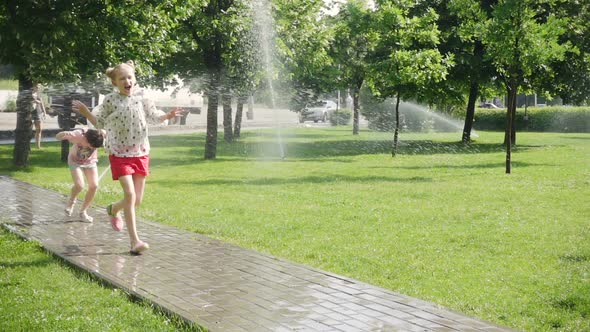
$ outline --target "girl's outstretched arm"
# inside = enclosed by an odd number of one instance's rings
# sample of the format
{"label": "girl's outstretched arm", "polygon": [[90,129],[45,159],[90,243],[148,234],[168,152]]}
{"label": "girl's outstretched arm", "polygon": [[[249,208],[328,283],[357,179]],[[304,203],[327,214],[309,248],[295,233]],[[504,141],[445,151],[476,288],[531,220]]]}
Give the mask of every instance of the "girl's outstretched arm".
{"label": "girl's outstretched arm", "polygon": [[56,138],[58,140],[63,140],[65,139],[65,135],[69,132],[65,131],[60,131],[62,132],[57,133]]}
{"label": "girl's outstretched arm", "polygon": [[89,110],[85,104],[78,100],[74,100],[72,103],[73,109],[76,112],[87,118],[87,120],[95,126],[96,126],[97,120],[95,115]]}
{"label": "girl's outstretched arm", "polygon": [[56,135],[56,139],[61,141],[66,140],[70,142],[71,143],[75,144],[83,142],[85,138],[84,134],[84,130],[80,129],[73,129],[75,130],[67,131],[62,131],[57,133]]}
{"label": "girl's outstretched arm", "polygon": [[165,120],[169,120],[173,118],[178,116],[182,116],[185,112],[186,111],[181,108],[176,108],[171,111],[161,116],[160,117],[160,122],[164,122]]}

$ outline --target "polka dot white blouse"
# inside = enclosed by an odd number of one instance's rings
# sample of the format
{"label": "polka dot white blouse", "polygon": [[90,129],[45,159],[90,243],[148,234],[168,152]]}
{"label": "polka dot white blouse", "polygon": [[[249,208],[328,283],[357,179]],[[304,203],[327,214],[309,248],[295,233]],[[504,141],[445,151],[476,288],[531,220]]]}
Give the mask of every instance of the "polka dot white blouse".
{"label": "polka dot white blouse", "polygon": [[161,122],[160,117],[165,114],[163,111],[157,110],[153,101],[144,97],[140,90],[139,92],[130,96],[121,95],[117,92],[111,93],[105,96],[103,103],[97,106],[93,111],[97,119],[97,128],[106,130],[107,136],[104,145],[106,151],[111,155],[122,157],[137,157],[149,154],[150,148],[148,137],[148,124],[157,124]]}

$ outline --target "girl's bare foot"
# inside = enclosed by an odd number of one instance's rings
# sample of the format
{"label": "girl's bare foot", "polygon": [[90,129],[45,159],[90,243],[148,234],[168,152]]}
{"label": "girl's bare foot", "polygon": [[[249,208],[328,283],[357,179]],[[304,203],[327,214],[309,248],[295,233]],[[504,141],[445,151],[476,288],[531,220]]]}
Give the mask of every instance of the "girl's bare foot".
{"label": "girl's bare foot", "polygon": [[64,210],[68,216],[70,216],[72,215],[75,203],[75,199],[74,201],[68,200],[68,201]]}
{"label": "girl's bare foot", "polygon": [[86,211],[80,211],[79,215],[81,220],[87,222],[93,222],[93,217],[89,216]]}

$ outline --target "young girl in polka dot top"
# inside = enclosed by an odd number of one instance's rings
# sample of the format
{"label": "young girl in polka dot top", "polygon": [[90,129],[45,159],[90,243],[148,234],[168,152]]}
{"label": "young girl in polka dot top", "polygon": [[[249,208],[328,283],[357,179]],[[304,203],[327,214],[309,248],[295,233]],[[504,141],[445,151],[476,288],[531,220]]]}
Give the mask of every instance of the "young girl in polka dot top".
{"label": "young girl in polka dot top", "polygon": [[136,86],[135,70],[133,61],[129,61],[107,69],[106,74],[118,91],[106,95],[102,103],[91,112],[84,104],[78,101],[74,101],[74,109],[85,117],[98,128],[106,130],[106,139],[103,145],[109,156],[113,180],[118,180],[123,189],[124,195],[122,199],[107,206],[107,213],[110,217],[112,228],[119,232],[123,227],[123,222],[119,213],[123,211],[127,228],[129,234],[132,254],[140,254],[149,248],[148,243],[141,240],[138,235],[136,225],[135,206],[139,205],[143,198],[145,179],[149,172],[149,155],[150,147],[148,137],[148,124],[157,124],[173,118],[181,114],[182,110],[176,109],[166,113],[156,109],[154,102],[146,98]]}

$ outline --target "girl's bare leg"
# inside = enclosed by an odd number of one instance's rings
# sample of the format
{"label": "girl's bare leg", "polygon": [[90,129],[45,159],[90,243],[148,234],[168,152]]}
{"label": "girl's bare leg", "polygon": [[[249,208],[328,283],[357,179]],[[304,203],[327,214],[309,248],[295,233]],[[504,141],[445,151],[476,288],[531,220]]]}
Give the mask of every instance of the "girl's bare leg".
{"label": "girl's bare leg", "polygon": [[41,149],[41,142],[42,126],[42,122],[40,121],[34,121],[35,131],[35,137],[36,145],[38,149]]}
{"label": "girl's bare leg", "polygon": [[135,206],[139,206],[142,202],[144,193],[145,183],[145,176],[139,175],[133,175],[133,180],[135,189],[136,197]]}
{"label": "girl's bare leg", "polygon": [[85,176],[88,183],[88,188],[82,205],[80,209],[80,217],[85,220],[90,222],[94,219],[87,215],[87,210],[94,198],[98,188],[98,171],[96,166],[91,168],[84,168],[83,171]]}
{"label": "girl's bare leg", "polygon": [[140,240],[137,231],[136,222],[135,207],[138,201],[137,198],[135,183],[137,183],[141,190],[141,199],[143,196],[143,186],[145,179],[145,177],[137,175],[127,175],[119,177],[119,181],[124,191],[124,199],[112,204],[112,214],[116,215],[119,211],[123,210],[126,224],[129,235],[131,247],[133,248]]}
{"label": "girl's bare leg", "polygon": [[69,199],[66,205],[65,211],[68,215],[72,215],[74,205],[77,197],[79,193],[83,190],[84,186],[84,180],[82,171],[79,167],[75,167],[77,168],[71,169],[71,174],[73,182]]}

